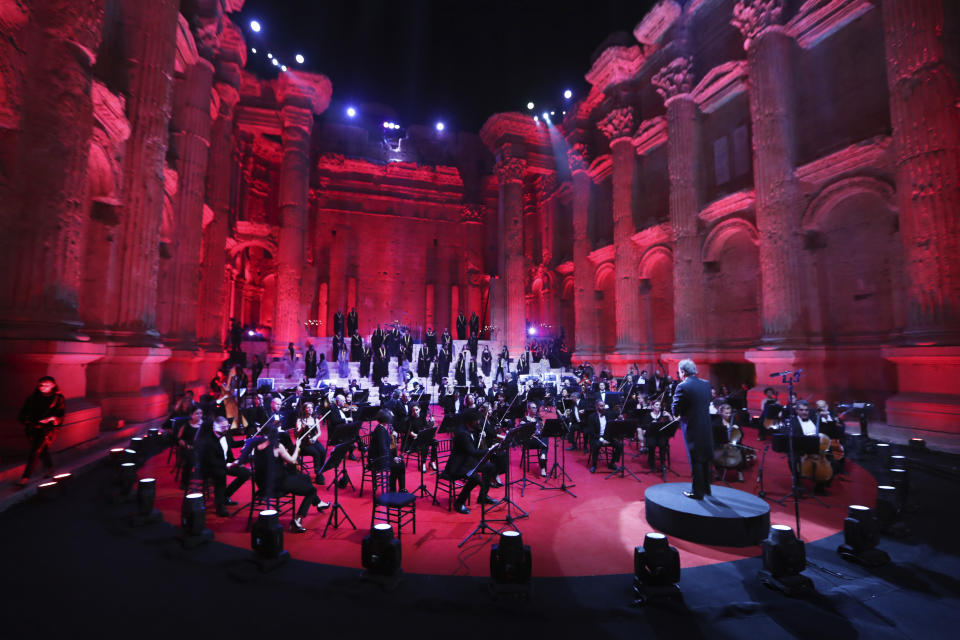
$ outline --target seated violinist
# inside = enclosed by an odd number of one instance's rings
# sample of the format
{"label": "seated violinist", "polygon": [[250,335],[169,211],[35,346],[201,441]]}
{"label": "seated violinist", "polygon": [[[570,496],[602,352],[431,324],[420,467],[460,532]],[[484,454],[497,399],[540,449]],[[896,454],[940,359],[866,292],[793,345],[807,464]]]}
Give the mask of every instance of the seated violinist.
{"label": "seated violinist", "polygon": [[668,427],[675,420],[670,413],[662,408],[662,401],[658,398],[650,403],[649,411],[645,415],[642,427],[646,433],[644,441],[648,454],[648,465],[651,470],[656,469],[657,453],[659,449],[660,468],[664,467],[666,463],[670,437],[674,431]]}

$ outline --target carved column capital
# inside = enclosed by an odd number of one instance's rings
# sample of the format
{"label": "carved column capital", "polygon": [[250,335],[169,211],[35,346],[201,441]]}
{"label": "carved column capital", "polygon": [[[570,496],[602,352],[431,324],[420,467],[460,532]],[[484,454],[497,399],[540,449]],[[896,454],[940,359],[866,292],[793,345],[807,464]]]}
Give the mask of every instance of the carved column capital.
{"label": "carved column capital", "polygon": [[784,0],[739,0],[734,7],[731,24],[740,30],[744,38],[744,49],[748,49],[752,40],[759,36],[766,28],[780,24],[784,6]]}
{"label": "carved column capital", "polygon": [[313,125],[313,114],[310,110],[294,106],[286,105],[281,108],[281,115],[283,126],[282,135],[284,148],[288,148],[292,144],[300,144],[304,146],[308,145]]}
{"label": "carved column capital", "polygon": [[512,182],[522,182],[527,163],[523,159],[512,157],[503,157],[496,164],[494,171],[500,184],[503,185]]}
{"label": "carved column capital", "polygon": [[572,172],[579,171],[586,171],[589,167],[589,151],[587,145],[580,143],[574,143],[567,152],[569,165]]}
{"label": "carved column capital", "polygon": [[606,116],[597,123],[597,127],[606,138],[611,141],[621,138],[628,137],[632,135],[634,128],[634,120],[633,109],[629,107],[624,107],[611,110]]}
{"label": "carved column capital", "polygon": [[535,184],[536,198],[537,202],[544,202],[556,189],[558,184],[556,174],[545,174],[538,177]]}
{"label": "carved column capital", "polygon": [[657,93],[663,98],[665,102],[679,95],[686,94],[692,90],[693,85],[692,62],[689,57],[677,57],[662,68],[651,78],[651,82],[657,89]]}
{"label": "carved column capital", "polygon": [[486,206],[479,203],[472,203],[470,204],[465,204],[461,209],[459,222],[463,223],[482,224],[486,214]]}

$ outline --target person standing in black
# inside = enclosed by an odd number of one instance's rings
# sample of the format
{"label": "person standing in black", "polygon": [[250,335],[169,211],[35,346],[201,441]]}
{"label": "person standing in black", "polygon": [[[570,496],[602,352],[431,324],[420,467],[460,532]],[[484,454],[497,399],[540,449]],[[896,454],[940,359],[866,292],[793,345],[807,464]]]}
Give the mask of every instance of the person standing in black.
{"label": "person standing in black", "polygon": [[361,360],[363,349],[363,340],[359,333],[354,333],[350,338],[350,355],[349,357],[350,361],[357,361]]}
{"label": "person standing in black", "polygon": [[359,334],[358,328],[359,328],[358,314],[355,308],[352,307],[346,318],[347,335],[351,337],[355,335]]}
{"label": "person standing in black", "polygon": [[461,386],[461,387],[466,385],[466,369],[465,352],[461,351],[458,357],[455,368],[455,377],[457,385]]}
{"label": "person standing in black", "polygon": [[468,339],[467,344],[467,348],[471,355],[473,360],[476,360],[478,356],[478,339],[475,335],[471,335]]}
{"label": "person standing in black", "polygon": [[359,375],[363,378],[369,378],[371,369],[371,361],[373,357],[373,350],[369,344],[363,347],[360,359]]}
{"label": "person standing in black", "polygon": [[253,388],[255,392],[258,384],[258,379],[263,369],[263,364],[258,355],[254,355],[254,359],[251,368]]}
{"label": "person standing in black", "polygon": [[683,359],[678,366],[680,381],[674,392],[671,413],[680,419],[681,425],[689,456],[692,472],[692,491],[684,491],[685,496],[698,500],[710,495],[711,466],[713,454],[712,424],[709,409],[711,398],[711,386],[708,382],[697,377],[697,367],[691,359]]}
{"label": "person standing in black", "polygon": [[371,435],[368,457],[368,464],[374,472],[389,470],[390,475],[389,482],[391,491],[405,491],[405,468],[402,457],[398,449],[397,436],[392,427],[392,423],[394,418],[392,412],[386,409],[381,409],[376,416],[377,425]]}
{"label": "person standing in black", "polygon": [[383,344],[384,340],[384,335],[382,330],[379,325],[373,332],[371,336],[370,342],[373,352],[376,353]]}
{"label": "person standing in black", "polygon": [[427,349],[427,354],[430,359],[436,358],[437,352],[437,338],[434,329],[431,327],[427,329],[424,339],[424,343]]}
{"label": "person standing in black", "polygon": [[49,450],[55,438],[58,427],[62,425],[65,413],[65,397],[60,393],[54,378],[50,376],[42,376],[38,381],[36,389],[26,400],[17,418],[24,426],[29,448],[26,466],[18,484],[25,487],[38,460],[45,464],[47,477],[53,475],[54,464]]}
{"label": "person standing in black", "polygon": [[345,330],[345,319],[342,312],[339,308],[335,314],[334,313],[333,324],[334,334],[338,334],[343,335]]}
{"label": "person standing in black", "polygon": [[440,337],[441,348],[445,346],[452,349],[452,338],[448,328],[445,328],[443,332]]}
{"label": "person standing in black", "polygon": [[460,311],[456,319],[456,331],[458,340],[465,340],[467,337],[467,321],[462,311]]}
{"label": "person standing in black", "polygon": [[489,349],[489,345],[484,345],[484,347],[480,357],[480,367],[485,377],[489,377],[491,373],[492,363],[492,354]]}
{"label": "person standing in black", "polygon": [[313,345],[308,342],[307,345],[307,350],[304,357],[305,365],[305,370],[304,374],[308,381],[317,377],[317,353]]}
{"label": "person standing in black", "polygon": [[413,340],[409,331],[405,331],[401,338],[401,360],[405,358],[407,360],[413,362]]}
{"label": "person standing in black", "polygon": [[475,311],[473,311],[469,320],[469,333],[470,337],[474,337],[479,338],[479,328],[480,322],[479,317]]}

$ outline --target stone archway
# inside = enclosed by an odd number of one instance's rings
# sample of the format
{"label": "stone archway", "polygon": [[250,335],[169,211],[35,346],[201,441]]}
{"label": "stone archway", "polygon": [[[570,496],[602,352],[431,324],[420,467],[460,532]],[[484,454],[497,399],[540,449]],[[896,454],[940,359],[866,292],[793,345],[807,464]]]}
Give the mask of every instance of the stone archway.
{"label": "stone archway", "polygon": [[641,258],[638,273],[641,283],[643,317],[644,329],[642,335],[646,350],[652,353],[671,349],[674,338],[674,310],[673,255],[669,248],[659,244],[647,250]]}
{"label": "stone archway", "polygon": [[737,347],[755,344],[761,337],[762,330],[760,306],[760,274],[757,230],[750,222],[740,219],[733,219],[722,223],[713,229],[704,241],[702,256],[704,267],[704,285],[706,320],[706,343],[713,347]]}
{"label": "stone archway", "polygon": [[612,263],[606,262],[597,267],[594,284],[597,337],[597,345],[600,353],[607,354],[614,351],[616,344],[616,318],[615,271]]}

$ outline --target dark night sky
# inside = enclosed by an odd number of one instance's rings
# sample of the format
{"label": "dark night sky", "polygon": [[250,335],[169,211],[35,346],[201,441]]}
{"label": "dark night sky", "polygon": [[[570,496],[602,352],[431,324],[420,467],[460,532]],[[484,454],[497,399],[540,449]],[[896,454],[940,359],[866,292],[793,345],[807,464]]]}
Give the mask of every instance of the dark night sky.
{"label": "dark night sky", "polygon": [[[347,104],[378,103],[396,108],[400,124],[431,124],[441,119],[451,128],[476,132],[490,114],[501,111],[522,111],[529,99],[541,106],[560,106],[562,90],[569,88],[580,98],[589,88],[583,77],[589,68],[591,55],[613,31],[630,33],[654,0],[595,0],[573,3],[518,0],[478,2],[462,0],[247,0],[242,13],[233,16],[244,32],[248,45],[258,47],[257,55],[250,54],[247,69],[267,77],[277,74],[264,57],[267,49],[293,69],[295,52],[307,57],[302,69],[324,73],[332,80],[334,92],[330,115],[340,118]],[[251,18],[263,24],[259,35],[249,29]]]}

